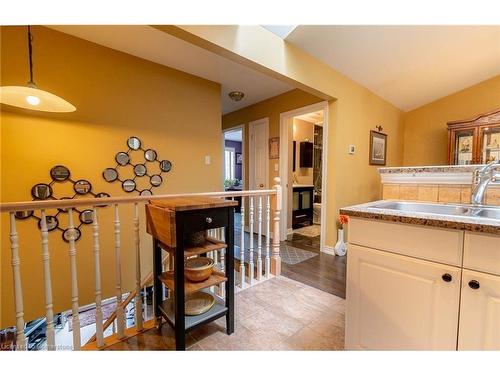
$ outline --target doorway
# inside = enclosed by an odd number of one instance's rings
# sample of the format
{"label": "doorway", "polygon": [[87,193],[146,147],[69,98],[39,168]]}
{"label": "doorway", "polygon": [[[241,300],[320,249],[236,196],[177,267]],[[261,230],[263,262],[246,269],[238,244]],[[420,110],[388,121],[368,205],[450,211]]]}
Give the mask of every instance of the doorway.
{"label": "doorway", "polygon": [[243,164],[244,156],[244,126],[240,125],[223,131],[223,188],[227,191],[235,191],[242,190],[244,185],[244,162]]}
{"label": "doorway", "polygon": [[249,123],[249,190],[260,190],[269,188],[269,151],[268,147],[269,129],[269,118],[266,117]]}
{"label": "doorway", "polygon": [[282,140],[280,150],[280,172],[283,195],[280,232],[282,238],[289,238],[296,233],[306,237],[317,246],[321,252],[332,253],[326,246],[325,242],[326,232],[326,215],[327,209],[325,195],[327,184],[326,172],[327,168],[328,112],[328,102],[321,102],[280,114],[280,139]]}

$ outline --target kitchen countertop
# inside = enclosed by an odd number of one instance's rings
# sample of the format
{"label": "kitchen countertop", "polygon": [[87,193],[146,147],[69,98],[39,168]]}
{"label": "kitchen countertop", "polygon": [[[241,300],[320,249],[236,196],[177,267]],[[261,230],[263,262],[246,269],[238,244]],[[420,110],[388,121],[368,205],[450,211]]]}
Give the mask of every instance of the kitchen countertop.
{"label": "kitchen countertop", "polygon": [[358,217],[370,219],[388,221],[407,224],[421,225],[452,229],[472,231],[473,232],[480,232],[500,235],[500,220],[469,216],[450,215],[440,214],[433,214],[418,212],[412,212],[389,209],[381,208],[373,208],[372,205],[391,201],[389,200],[381,200],[377,201],[341,208],[339,213],[353,217]]}

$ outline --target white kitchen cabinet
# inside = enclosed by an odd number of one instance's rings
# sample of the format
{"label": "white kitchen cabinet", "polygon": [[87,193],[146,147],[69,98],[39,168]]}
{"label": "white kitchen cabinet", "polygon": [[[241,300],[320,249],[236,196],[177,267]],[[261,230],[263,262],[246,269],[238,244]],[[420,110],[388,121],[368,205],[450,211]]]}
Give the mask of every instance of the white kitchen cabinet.
{"label": "white kitchen cabinet", "polygon": [[463,270],[460,315],[459,325],[458,350],[500,350],[500,276],[491,275],[486,273]]}
{"label": "white kitchen cabinet", "polygon": [[346,349],[357,350],[363,349],[378,350],[456,350],[457,340],[457,328],[460,294],[460,279],[461,269],[453,266],[418,259],[350,244],[348,256],[347,277],[346,344]]}

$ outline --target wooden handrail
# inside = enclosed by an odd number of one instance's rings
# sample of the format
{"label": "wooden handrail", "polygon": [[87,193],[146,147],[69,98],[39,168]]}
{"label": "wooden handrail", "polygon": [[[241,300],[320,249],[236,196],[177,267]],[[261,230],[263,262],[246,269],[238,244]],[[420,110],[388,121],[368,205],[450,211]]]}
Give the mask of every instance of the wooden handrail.
{"label": "wooden handrail", "polygon": [[42,200],[18,202],[8,202],[0,203],[0,212],[9,212],[39,209],[64,208],[71,208],[85,206],[101,206],[115,204],[132,203],[145,202],[170,198],[191,197],[232,197],[247,196],[270,195],[276,195],[276,189],[270,189],[268,190],[252,190],[232,191],[214,192],[192,193],[173,194],[144,196],[127,196],[100,198],[91,198],[60,200]]}

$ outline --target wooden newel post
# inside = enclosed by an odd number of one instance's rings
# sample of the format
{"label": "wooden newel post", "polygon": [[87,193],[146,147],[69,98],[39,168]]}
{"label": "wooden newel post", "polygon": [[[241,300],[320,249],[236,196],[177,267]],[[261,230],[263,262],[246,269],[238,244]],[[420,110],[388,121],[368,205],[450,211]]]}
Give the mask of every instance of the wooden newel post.
{"label": "wooden newel post", "polygon": [[280,218],[282,203],[282,192],[281,181],[279,177],[275,177],[273,181],[276,184],[272,187],[276,190],[276,194],[273,200],[274,213],[273,222],[274,223],[273,230],[272,255],[271,262],[271,273],[277,276],[281,274],[281,268],[280,245]]}

